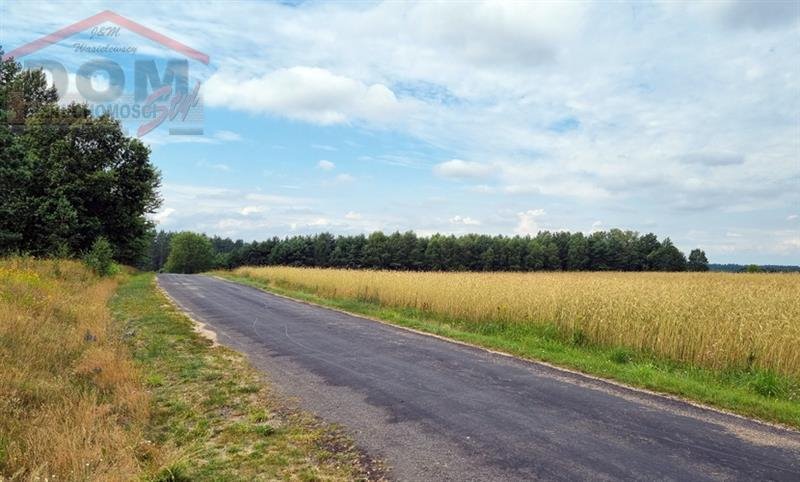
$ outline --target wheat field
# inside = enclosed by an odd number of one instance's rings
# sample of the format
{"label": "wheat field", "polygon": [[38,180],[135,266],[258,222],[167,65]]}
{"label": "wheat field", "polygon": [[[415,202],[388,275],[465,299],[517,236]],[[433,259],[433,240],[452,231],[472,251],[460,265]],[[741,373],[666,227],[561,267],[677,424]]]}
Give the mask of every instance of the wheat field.
{"label": "wheat field", "polygon": [[476,323],[517,324],[537,324],[555,327],[560,336],[568,339],[576,334],[594,344],[610,347],[624,347],[673,360],[714,369],[754,367],[800,378],[800,274],[659,273],[461,273],[374,271],[279,267],[242,267],[233,272],[286,287],[301,288],[324,297],[353,299],[375,302],[387,307],[417,309],[450,319]]}

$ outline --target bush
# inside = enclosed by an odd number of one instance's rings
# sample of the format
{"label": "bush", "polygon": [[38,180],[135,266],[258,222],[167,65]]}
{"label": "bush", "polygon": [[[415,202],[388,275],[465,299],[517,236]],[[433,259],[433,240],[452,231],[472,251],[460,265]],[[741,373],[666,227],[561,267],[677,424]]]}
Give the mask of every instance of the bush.
{"label": "bush", "polygon": [[118,269],[113,260],[114,251],[111,245],[106,238],[101,236],[96,239],[91,248],[84,258],[85,264],[100,276],[109,276],[117,273]]}

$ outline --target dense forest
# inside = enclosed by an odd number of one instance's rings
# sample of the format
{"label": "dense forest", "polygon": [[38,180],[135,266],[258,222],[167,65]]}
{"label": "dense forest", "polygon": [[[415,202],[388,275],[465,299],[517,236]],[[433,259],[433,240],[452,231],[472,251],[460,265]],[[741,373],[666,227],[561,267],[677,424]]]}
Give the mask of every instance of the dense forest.
{"label": "dense forest", "polygon": [[[206,238],[208,247],[203,250],[208,258],[202,265],[210,267],[232,268],[244,265],[283,265],[313,267],[361,268],[398,270],[479,271],[536,271],[540,270],[587,271],[705,271],[709,268],[704,251],[693,249],[688,258],[667,238],[661,241],[653,234],[640,235],[636,232],[613,229],[589,234],[562,232],[541,232],[535,236],[495,236],[472,234],[459,236],[438,234],[428,237],[419,236],[412,232],[385,234],[379,231],[366,235],[335,236],[329,233],[281,238],[250,242],[217,237]],[[153,239],[149,269],[162,271],[170,258],[170,249],[175,233],[160,231]],[[181,233],[180,255],[174,256],[168,271],[183,271],[174,259],[185,256],[185,242],[197,247],[197,236]]]}

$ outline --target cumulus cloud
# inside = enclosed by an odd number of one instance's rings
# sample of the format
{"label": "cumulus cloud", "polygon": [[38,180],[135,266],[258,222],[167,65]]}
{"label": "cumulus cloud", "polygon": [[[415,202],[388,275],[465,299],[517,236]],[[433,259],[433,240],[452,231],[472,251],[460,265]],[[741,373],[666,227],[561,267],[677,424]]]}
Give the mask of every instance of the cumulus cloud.
{"label": "cumulus cloud", "polygon": [[317,164],[318,167],[323,170],[328,171],[329,171],[335,168],[335,164],[333,162],[326,160],[320,160]]}
{"label": "cumulus cloud", "polygon": [[204,99],[208,105],[256,113],[274,114],[319,124],[338,124],[361,119],[380,123],[389,121],[409,107],[399,101],[393,92],[386,86],[378,83],[369,85],[348,77],[337,75],[325,69],[314,67],[297,66],[289,68],[279,69],[257,77],[242,78],[231,74],[219,73],[212,76],[203,86]]}
{"label": "cumulus cloud", "polygon": [[354,211],[350,211],[345,214],[345,219],[350,220],[360,220],[364,217],[359,213]]}
{"label": "cumulus cloud", "polygon": [[478,178],[483,178],[489,176],[494,172],[494,168],[490,165],[477,162],[467,161],[458,159],[454,159],[434,165],[434,173],[442,177],[455,179]]}
{"label": "cumulus cloud", "polygon": [[544,209],[533,209],[517,213],[518,222],[515,231],[516,234],[523,235],[536,234],[540,229],[539,220],[547,214]]}

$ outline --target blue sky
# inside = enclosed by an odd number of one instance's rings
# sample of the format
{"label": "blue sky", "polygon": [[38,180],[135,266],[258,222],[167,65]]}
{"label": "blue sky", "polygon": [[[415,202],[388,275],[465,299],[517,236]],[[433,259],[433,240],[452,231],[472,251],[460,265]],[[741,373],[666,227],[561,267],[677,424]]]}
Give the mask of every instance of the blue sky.
{"label": "blue sky", "polygon": [[[246,240],[323,231],[350,233],[412,229],[418,232],[529,234],[543,229],[588,231],[618,227],[671,237],[681,249],[704,248],[713,262],[800,263],[800,2],[748,2],[732,0],[709,2],[435,2],[243,3],[158,2],[56,4],[1,1],[0,42],[7,51],[107,8],[211,56],[210,66],[191,62],[192,76],[202,81],[204,136],[169,136],[163,127],[143,137],[163,175],[163,207],[154,217],[164,230],[192,229]],[[164,60],[163,47],[125,31],[113,41],[138,45],[140,55]],[[62,42],[38,53],[74,66],[87,60]],[[83,35],[82,41],[106,43]]]}

